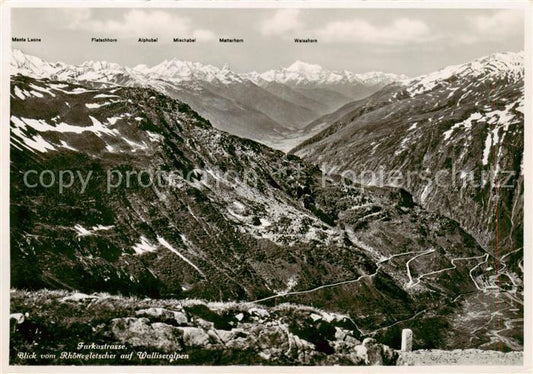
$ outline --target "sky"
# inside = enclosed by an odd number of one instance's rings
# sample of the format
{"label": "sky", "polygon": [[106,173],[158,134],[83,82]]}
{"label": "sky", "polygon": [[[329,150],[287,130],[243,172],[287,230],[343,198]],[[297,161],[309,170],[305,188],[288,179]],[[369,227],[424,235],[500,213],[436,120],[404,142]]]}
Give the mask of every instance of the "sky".
{"label": "sky", "polygon": [[[76,64],[89,60],[104,60],[132,67],[138,64],[154,65],[173,58],[210,64],[221,67],[226,64],[236,72],[264,71],[287,66],[298,60],[320,65],[331,70],[347,70],[359,73],[370,71],[381,71],[415,76],[431,72],[448,65],[463,63],[496,52],[524,50],[523,10],[495,9],[175,9],[150,9],[132,8],[110,9],[66,8],[26,9],[12,9],[12,37],[40,37],[42,43],[13,43],[12,47],[48,60]],[[118,38],[118,43],[91,43],[91,37]],[[218,43],[221,37],[242,38],[246,41],[241,44]],[[196,37],[197,43],[172,43],[174,37]],[[159,37],[159,43],[137,43],[139,37]],[[316,38],[318,43],[296,44],[293,38]]]}

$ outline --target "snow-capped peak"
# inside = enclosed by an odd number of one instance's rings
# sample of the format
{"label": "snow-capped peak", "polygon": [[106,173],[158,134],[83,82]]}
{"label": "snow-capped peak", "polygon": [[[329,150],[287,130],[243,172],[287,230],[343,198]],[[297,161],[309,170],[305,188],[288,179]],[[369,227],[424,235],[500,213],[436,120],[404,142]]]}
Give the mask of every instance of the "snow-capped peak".
{"label": "snow-capped peak", "polygon": [[288,71],[303,73],[316,73],[320,72],[324,70],[320,65],[307,63],[299,60],[297,60],[292,64],[288,67],[285,69]]}
{"label": "snow-capped peak", "polygon": [[275,82],[285,84],[301,85],[313,82],[313,83],[343,79],[340,76],[328,71],[319,65],[307,63],[300,61],[296,61],[288,67],[277,70],[270,70],[263,73],[257,77],[268,82]]}
{"label": "snow-capped peak", "polygon": [[464,64],[449,66],[429,74],[402,81],[401,83],[409,86],[408,91],[411,95],[422,93],[430,90],[453,77],[460,79],[465,78],[474,78],[477,80],[491,80],[497,78],[505,78],[511,81],[515,81],[523,78],[524,72],[524,51],[520,52],[513,52],[495,53]]}
{"label": "snow-capped peak", "polygon": [[401,74],[401,75],[390,73],[380,72],[375,71],[359,74],[357,76],[364,84],[369,85],[386,85],[394,82],[403,81],[409,78],[405,75]]}
{"label": "snow-capped peak", "polygon": [[11,74],[15,74],[19,73],[23,75],[31,76],[37,78],[47,78],[54,73],[65,66],[65,64],[60,62],[54,63],[50,63],[38,57],[25,54],[25,53],[17,49],[13,49],[11,55]]}
{"label": "snow-capped peak", "polygon": [[319,65],[305,62],[297,60],[288,67],[275,70],[270,70],[260,74],[255,72],[247,74],[248,79],[257,82],[262,81],[293,85],[307,85],[311,84],[316,85],[361,85],[374,86],[379,85],[383,86],[402,79],[406,79],[406,76],[393,74],[389,73],[373,72],[358,74],[348,71],[331,71]]}
{"label": "snow-capped peak", "polygon": [[212,65],[206,65],[196,62],[185,61],[177,59],[173,59],[169,60],[166,60],[159,64],[152,67],[148,67],[145,65],[138,65],[133,69],[144,74],[154,75],[160,78],[181,81],[203,80],[210,82],[217,80],[221,81],[223,83],[229,83],[242,80],[239,75],[231,71],[228,66],[225,66],[221,69]]}
{"label": "snow-capped peak", "polygon": [[68,65],[60,62],[56,63],[49,63],[37,57],[28,55],[18,50],[13,50],[11,65],[13,74],[19,73],[37,78],[52,78],[66,80],[80,80],[116,83],[115,79],[124,84],[129,84],[126,79],[142,84],[151,81],[155,78],[177,82],[202,81],[225,84],[240,83],[250,81],[259,84],[265,81],[293,85],[353,85],[382,86],[406,77],[393,74],[374,72],[358,74],[347,71],[331,71],[319,65],[300,61],[296,61],[288,67],[259,73],[255,72],[243,74],[234,73],[228,64],[220,68],[212,65],[176,59],[167,60],[151,67],[141,64],[131,68],[107,61],[87,61],[79,65]]}
{"label": "snow-capped peak", "polygon": [[99,77],[113,73],[127,73],[130,69],[115,63],[104,61],[86,61],[79,65],[69,65],[62,62],[50,63],[38,57],[29,55],[19,50],[13,49],[11,56],[11,64],[12,74],[18,73],[36,78],[51,78],[68,80],[72,78],[90,80],[86,75],[90,73],[95,77]]}
{"label": "snow-capped peak", "polygon": [[125,68],[118,64],[105,61],[87,61],[83,63],[82,62],[81,67],[88,69],[90,69],[95,71],[110,70],[119,71],[123,71],[126,69]]}

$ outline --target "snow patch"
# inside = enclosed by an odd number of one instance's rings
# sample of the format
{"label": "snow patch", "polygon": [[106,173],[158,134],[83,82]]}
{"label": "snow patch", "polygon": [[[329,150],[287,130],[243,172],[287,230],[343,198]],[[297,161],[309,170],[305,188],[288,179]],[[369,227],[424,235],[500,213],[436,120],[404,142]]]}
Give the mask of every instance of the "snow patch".
{"label": "snow patch", "polygon": [[148,131],[146,131],[147,135],[148,135],[151,142],[161,142],[164,138],[162,135]]}
{"label": "snow patch", "polygon": [[444,141],[447,141],[451,136],[453,132],[463,126],[465,130],[470,130],[472,126],[472,121],[477,121],[483,118],[483,117],[482,113],[476,112],[470,115],[467,119],[461,122],[459,122],[455,124],[448,130],[443,133],[444,137]]}
{"label": "snow patch", "polygon": [[113,135],[119,135],[119,131],[110,129],[104,125],[94,117],[90,116],[89,117],[94,125],[83,127],[70,125],[63,122],[60,123],[55,126],[50,125],[44,120],[30,119],[21,117],[20,119],[15,116],[11,116],[11,120],[18,128],[24,129],[28,126],[39,132],[49,132],[72,133],[80,134],[84,132],[92,132],[99,136],[102,134]]}
{"label": "snow patch", "polygon": [[432,190],[432,183],[428,183],[425,187],[421,195],[420,199],[422,204],[424,204],[427,199],[429,195]]}
{"label": "snow patch", "polygon": [[112,94],[98,94],[94,96],[95,100],[97,98],[119,98],[120,96]]}
{"label": "snow patch", "polygon": [[151,243],[145,236],[141,236],[140,238],[140,242],[136,244],[132,247],[136,254],[140,255],[144,253],[148,253],[157,250],[158,246]]}
{"label": "snow patch", "polygon": [[115,103],[111,101],[107,101],[109,102],[99,103],[86,103],[85,106],[89,109],[94,109],[109,105]]}
{"label": "snow patch", "polygon": [[91,227],[93,228],[87,229],[80,224],[76,224],[73,229],[78,233],[77,237],[81,237],[93,235],[98,231],[106,231],[111,229],[115,227],[113,225],[107,226],[99,225],[101,224]]}
{"label": "snow patch", "polygon": [[15,91],[15,95],[22,100],[25,100],[26,94],[25,95],[25,91],[22,90],[17,86],[15,86],[14,91]]}
{"label": "snow patch", "polygon": [[117,116],[119,117],[111,117],[107,118],[108,123],[112,125],[115,125],[118,120],[122,119],[122,116]]}
{"label": "snow patch", "polygon": [[30,93],[31,95],[39,98],[43,98],[44,96],[44,95],[34,90],[30,91]]}
{"label": "snow patch", "polygon": [[124,137],[123,139],[130,147],[132,152],[135,152],[141,150],[143,151],[148,149],[148,147],[144,142],[140,143],[135,142]]}
{"label": "snow patch", "polygon": [[12,116],[11,121],[14,125],[11,129],[13,135],[17,136],[22,142],[24,147],[32,151],[37,151],[43,153],[45,153],[50,150],[56,150],[55,146],[48,142],[39,134],[29,136],[22,130],[26,130],[26,123],[22,122],[16,117]]}
{"label": "snow patch", "polygon": [[157,238],[159,243],[177,255],[184,261],[194,268],[201,276],[205,278],[205,276],[203,272],[194,264],[173,247],[162,237],[158,236]]}

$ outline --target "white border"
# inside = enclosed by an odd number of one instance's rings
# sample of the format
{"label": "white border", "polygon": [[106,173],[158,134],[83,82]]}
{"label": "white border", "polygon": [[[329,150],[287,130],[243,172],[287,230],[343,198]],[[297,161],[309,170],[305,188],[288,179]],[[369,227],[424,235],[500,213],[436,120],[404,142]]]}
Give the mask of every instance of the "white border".
{"label": "white border", "polygon": [[[1,295],[0,328],[1,332],[0,353],[1,369],[3,373],[63,373],[68,372],[91,373],[140,373],[155,372],[168,373],[173,372],[240,373],[253,371],[258,374],[270,372],[283,373],[351,373],[355,372],[368,373],[372,372],[425,373],[430,371],[436,373],[533,373],[533,355],[532,295],[531,291],[533,270],[530,250],[533,244],[533,192],[531,187],[533,170],[533,131],[528,125],[532,124],[532,57],[533,1],[487,1],[470,1],[452,0],[448,1],[426,0],[397,1],[383,0],[317,0],[305,1],[285,0],[255,1],[251,0],[231,1],[220,0],[146,1],[59,0],[51,1],[0,0],[0,46],[1,78],[0,113],[0,223]],[[524,282],[525,286],[524,301],[524,361],[522,366],[432,366],[386,367],[356,367],[350,366],[312,367],[210,366],[66,366],[9,366],[9,286],[10,282],[9,249],[9,105],[10,89],[9,66],[11,45],[10,18],[10,9],[15,8],[89,7],[94,8],[353,8],[413,8],[436,9],[501,8],[524,9],[525,37],[525,92],[524,147]]]}
{"label": "white border", "polygon": [[10,181],[9,170],[10,164],[9,160],[10,144],[9,100],[10,95],[9,68],[10,63],[9,59],[11,47],[10,28],[10,13],[7,7],[3,6],[0,9],[0,23],[1,27],[0,32],[0,61],[1,65],[0,94],[0,253],[1,300],[0,307],[0,330],[1,334],[0,339],[0,361],[2,364],[2,372],[4,372],[9,359],[9,295],[10,273],[10,236],[9,213],[9,204],[10,198],[9,191]]}

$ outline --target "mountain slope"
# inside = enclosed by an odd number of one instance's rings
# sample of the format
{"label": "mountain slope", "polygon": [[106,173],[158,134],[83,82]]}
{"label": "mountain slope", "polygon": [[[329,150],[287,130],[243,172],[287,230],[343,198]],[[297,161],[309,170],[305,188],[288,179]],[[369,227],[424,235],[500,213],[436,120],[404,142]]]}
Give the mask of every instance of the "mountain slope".
{"label": "mountain slope", "polygon": [[[259,136],[276,135],[282,132],[286,129],[267,115],[247,105],[236,102],[233,98],[222,95],[219,88],[213,85],[219,78],[229,82],[227,76],[234,77],[233,72],[222,72],[215,67],[198,64],[180,62],[176,60],[164,62],[155,70],[138,66],[133,69],[121,66],[117,64],[99,61],[89,61],[78,66],[62,64],[50,64],[36,57],[26,55],[19,51],[14,50],[12,60],[12,72],[21,72],[28,76],[77,83],[96,88],[103,87],[148,87],[182,100],[191,104],[216,126],[235,135],[251,138]],[[166,75],[157,74],[163,67],[169,70]],[[244,82],[237,77],[237,82]]]}
{"label": "mountain slope", "polygon": [[[279,301],[295,301],[349,314],[363,336],[373,336],[396,345],[397,334],[388,335],[389,327],[410,326],[415,330],[419,347],[451,346],[470,333],[456,329],[454,337],[445,335],[452,313],[461,311],[456,299],[493,285],[494,261],[455,221],[428,212],[413,202],[409,194],[397,188],[361,188],[343,185],[337,178],[322,180],[318,170],[298,158],[219,131],[184,104],[147,88],[89,88],[72,84],[14,76],[11,83],[11,235],[12,287],[29,289],[52,288],[169,297],[200,297],[212,300],[249,300],[269,304]],[[44,169],[46,182],[52,173],[56,177],[54,187],[34,185]],[[64,178],[73,177],[72,185],[61,190],[57,185],[61,171]],[[491,329],[476,338],[490,344]],[[521,311],[510,298],[508,308],[515,310]],[[429,335],[425,327],[439,322]],[[23,184],[25,175],[31,185]],[[29,170],[38,174],[24,174]]]}
{"label": "mountain slope", "polygon": [[[363,183],[395,184],[394,178],[379,180],[371,178],[372,171],[384,170],[385,175],[400,172],[403,177],[398,183],[411,192],[419,203],[431,210],[455,219],[487,249],[500,257],[513,252],[515,257],[508,275],[513,278],[522,278],[520,269],[523,228],[523,180],[522,169],[524,118],[523,113],[524,87],[523,53],[502,53],[479,59],[467,64],[449,67],[437,72],[387,87],[368,98],[346,106],[335,113],[314,122],[329,127],[296,148],[294,153],[320,165],[325,171],[350,172],[350,176]],[[501,282],[508,282],[504,276]]]}

